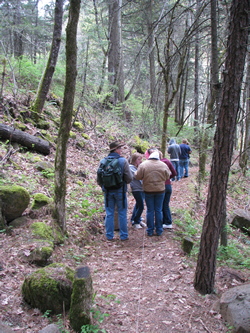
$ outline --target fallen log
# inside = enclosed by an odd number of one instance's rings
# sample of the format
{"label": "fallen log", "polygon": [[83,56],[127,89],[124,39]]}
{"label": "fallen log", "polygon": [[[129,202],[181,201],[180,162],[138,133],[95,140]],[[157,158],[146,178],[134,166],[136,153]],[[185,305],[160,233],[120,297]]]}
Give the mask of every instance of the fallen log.
{"label": "fallen log", "polygon": [[29,134],[22,131],[6,125],[2,124],[0,124],[0,139],[3,139],[10,140],[10,142],[15,142],[21,144],[21,145],[26,147],[31,150],[35,150],[37,152],[47,155],[50,153],[50,149],[49,144],[47,141],[35,136]]}

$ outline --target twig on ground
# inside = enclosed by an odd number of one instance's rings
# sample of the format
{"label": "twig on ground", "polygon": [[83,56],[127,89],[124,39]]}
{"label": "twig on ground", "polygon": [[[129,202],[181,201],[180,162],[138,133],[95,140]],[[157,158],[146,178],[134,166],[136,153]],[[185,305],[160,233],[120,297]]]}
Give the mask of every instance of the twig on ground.
{"label": "twig on ground", "polygon": [[5,161],[9,159],[11,155],[14,155],[18,150],[19,152],[19,148],[18,147],[15,151],[12,147],[3,158],[0,162],[0,164],[4,163]]}
{"label": "twig on ground", "polygon": [[200,321],[202,325],[208,333],[212,333],[211,332],[206,326],[203,322],[201,318],[199,318],[199,322]]}
{"label": "twig on ground", "polygon": [[56,146],[49,140],[43,135],[42,134],[41,132],[37,131],[35,135],[37,135],[41,136],[44,140],[48,141],[51,146],[56,150]]}

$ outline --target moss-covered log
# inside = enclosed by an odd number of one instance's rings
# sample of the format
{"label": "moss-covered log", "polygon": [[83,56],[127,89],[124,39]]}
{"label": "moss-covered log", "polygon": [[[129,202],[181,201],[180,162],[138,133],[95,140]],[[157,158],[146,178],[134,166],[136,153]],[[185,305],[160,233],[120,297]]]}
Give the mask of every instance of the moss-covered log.
{"label": "moss-covered log", "polygon": [[34,136],[22,131],[6,125],[4,124],[0,124],[0,139],[3,139],[18,143],[27,148],[35,151],[42,154],[47,155],[50,153],[50,147],[48,142],[38,137]]}

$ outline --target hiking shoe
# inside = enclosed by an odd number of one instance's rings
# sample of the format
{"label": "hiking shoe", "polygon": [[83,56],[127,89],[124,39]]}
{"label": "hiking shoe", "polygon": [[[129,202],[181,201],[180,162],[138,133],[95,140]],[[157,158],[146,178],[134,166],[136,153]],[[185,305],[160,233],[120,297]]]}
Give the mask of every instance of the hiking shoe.
{"label": "hiking shoe", "polygon": [[147,224],[145,222],[141,221],[140,224],[141,227],[147,227]]}
{"label": "hiking shoe", "polygon": [[157,232],[156,236],[162,236],[162,234],[158,234]]}
{"label": "hiking shoe", "polygon": [[110,239],[107,238],[107,241],[110,242],[114,242],[116,240],[114,238]]}
{"label": "hiking shoe", "polygon": [[155,235],[153,234],[147,234],[148,237],[153,237]]}
{"label": "hiking shoe", "polygon": [[126,241],[130,239],[128,238],[124,239],[121,239],[121,241]]}
{"label": "hiking shoe", "polygon": [[163,229],[172,229],[172,224],[163,224]]}
{"label": "hiking shoe", "polygon": [[143,227],[139,224],[134,224],[133,227],[137,229],[141,229]]}

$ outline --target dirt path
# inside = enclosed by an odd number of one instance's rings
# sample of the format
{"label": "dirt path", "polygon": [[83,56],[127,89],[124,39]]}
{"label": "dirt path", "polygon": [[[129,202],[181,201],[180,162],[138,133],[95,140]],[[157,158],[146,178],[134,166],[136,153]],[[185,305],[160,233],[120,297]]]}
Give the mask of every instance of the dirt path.
{"label": "dirt path", "polygon": [[[195,267],[193,262],[185,256],[181,249],[179,241],[175,240],[175,229],[171,231],[164,230],[162,237],[147,237],[145,228],[141,229],[134,229],[129,222],[129,240],[125,242],[120,242],[118,232],[115,233],[116,242],[106,242],[104,234],[99,246],[95,247],[94,253],[89,259],[88,263],[92,272],[94,288],[97,292],[96,301],[102,312],[110,314],[100,326],[110,333],[127,332],[226,332],[227,330],[219,314],[211,310],[212,305],[218,297],[214,295],[203,297],[194,290],[193,283]],[[195,180],[191,177],[174,183],[171,204],[172,211],[178,207],[183,209],[188,206],[190,191],[188,187]],[[133,205],[133,199],[130,195],[128,199],[129,207],[128,218],[130,218]],[[111,295],[116,295],[115,302]],[[146,209],[142,214],[145,218]]]}

